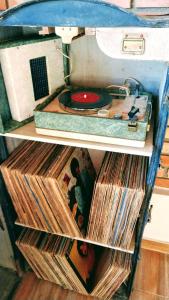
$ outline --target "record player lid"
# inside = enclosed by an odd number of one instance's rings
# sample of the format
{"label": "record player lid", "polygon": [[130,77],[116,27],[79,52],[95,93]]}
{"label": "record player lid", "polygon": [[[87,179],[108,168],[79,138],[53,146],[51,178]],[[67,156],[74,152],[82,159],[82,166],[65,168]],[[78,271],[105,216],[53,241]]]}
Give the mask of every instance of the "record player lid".
{"label": "record player lid", "polygon": [[112,97],[108,92],[106,89],[92,88],[71,88],[62,92],[58,97],[60,103],[67,107],[77,110],[95,109],[103,107],[111,103],[112,99]]}

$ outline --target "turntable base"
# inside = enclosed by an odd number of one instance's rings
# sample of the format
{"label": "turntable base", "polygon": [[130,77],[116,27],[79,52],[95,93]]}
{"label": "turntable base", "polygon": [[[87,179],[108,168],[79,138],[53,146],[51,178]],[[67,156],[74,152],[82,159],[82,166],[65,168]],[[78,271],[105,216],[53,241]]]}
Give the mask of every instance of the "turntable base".
{"label": "turntable base", "polygon": [[[89,135],[92,140],[98,142],[103,142],[112,144],[125,145],[130,146],[129,141],[138,141],[136,148],[137,147],[144,147],[151,108],[151,94],[143,93],[140,98],[136,99],[135,105],[141,110],[137,115],[137,121],[134,131],[132,125],[130,128],[130,121],[128,115],[128,113],[133,104],[133,98],[129,96],[124,99],[113,99],[108,108],[106,107],[107,114],[104,118],[98,113],[104,111],[105,107],[98,111],[90,113],[90,109],[88,112],[84,111],[66,111],[60,104],[57,96],[55,98],[38,106],[34,113],[37,133],[54,136],[63,137],[65,132],[69,133],[70,137],[76,139],[87,140]],[[121,114],[121,119],[113,119],[116,114]]]}
{"label": "turntable base", "polygon": [[[111,103],[106,106],[102,107],[99,111],[100,112],[103,110],[108,110],[108,114],[106,117],[109,119],[113,119],[114,115],[121,114],[122,118],[122,120],[128,120],[128,113],[130,109],[133,104],[133,98],[129,96],[124,99],[112,99]],[[92,110],[73,110],[73,109],[66,107],[62,107],[64,106],[60,104],[58,97],[56,97],[42,110],[45,112],[69,114],[79,115],[83,116],[100,117],[101,114],[98,114],[98,111]],[[135,105],[140,108],[139,109],[140,111],[137,115],[139,121],[144,121],[145,111],[146,113],[147,102],[140,98],[141,99],[137,99]]]}

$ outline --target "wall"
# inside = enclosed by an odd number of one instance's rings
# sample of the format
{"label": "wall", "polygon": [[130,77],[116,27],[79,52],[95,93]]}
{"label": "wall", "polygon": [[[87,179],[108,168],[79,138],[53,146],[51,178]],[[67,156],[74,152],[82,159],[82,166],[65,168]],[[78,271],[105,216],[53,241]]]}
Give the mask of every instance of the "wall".
{"label": "wall", "polygon": [[7,229],[3,214],[0,205],[0,266],[8,268],[15,270],[16,270],[15,262],[14,259],[13,252]]}
{"label": "wall", "polygon": [[169,229],[168,231],[169,225],[169,220],[168,216],[169,206],[169,191],[166,190],[168,189],[164,189],[156,188],[156,189],[152,195],[151,202],[152,207],[151,218],[151,222],[146,224],[143,238],[147,240],[151,240],[164,243],[168,243],[169,245]]}

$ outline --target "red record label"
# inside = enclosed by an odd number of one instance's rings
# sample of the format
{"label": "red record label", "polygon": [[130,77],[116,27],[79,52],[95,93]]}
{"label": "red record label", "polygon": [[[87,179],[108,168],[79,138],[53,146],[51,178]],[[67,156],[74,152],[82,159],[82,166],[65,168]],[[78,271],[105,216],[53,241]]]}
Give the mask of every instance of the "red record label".
{"label": "red record label", "polygon": [[100,99],[100,95],[96,94],[98,93],[90,92],[76,92],[78,93],[74,93],[71,95],[71,99],[75,102],[82,103],[97,103]]}

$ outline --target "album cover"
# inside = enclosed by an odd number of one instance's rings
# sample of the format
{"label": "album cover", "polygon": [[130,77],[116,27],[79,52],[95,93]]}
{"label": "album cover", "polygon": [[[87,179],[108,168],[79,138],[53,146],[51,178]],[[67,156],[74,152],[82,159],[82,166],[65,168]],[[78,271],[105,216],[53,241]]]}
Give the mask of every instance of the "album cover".
{"label": "album cover", "polygon": [[87,150],[80,148],[76,148],[68,160],[60,174],[57,179],[58,185],[61,193],[63,193],[63,198],[67,198],[70,209],[75,220],[80,230],[84,231],[85,233],[88,222],[88,218],[90,207],[91,202],[94,183],[95,175],[95,171],[91,162],[91,160]]}
{"label": "album cover", "polygon": [[31,267],[39,278],[53,282],[62,286],[67,289],[73,290],[80,293],[104,299],[111,299],[113,295],[124,281],[126,280],[130,272],[131,258],[130,254],[90,244],[83,241],[79,241],[73,240],[59,236],[28,229],[24,229],[17,241],[17,245]]}
{"label": "album cover", "polygon": [[85,243],[87,242],[80,241],[74,240],[76,241],[72,241],[71,248],[68,252],[66,256],[69,262],[76,274],[79,278],[85,287],[87,291],[90,291],[92,284],[94,272],[94,269],[96,261],[96,248],[98,247],[95,247],[91,244]]}
{"label": "album cover", "polygon": [[86,149],[76,148],[37,142],[27,141],[17,148],[1,166],[1,171],[14,206],[18,216],[18,220],[22,225],[42,230],[48,232],[80,237],[85,234],[87,225],[95,177],[95,171],[88,152]]}
{"label": "album cover", "polygon": [[94,189],[88,225],[87,237],[91,240],[125,249],[129,249],[133,237],[136,224],[144,198],[145,193],[146,175],[148,163],[148,158],[140,156],[117,153],[109,153],[107,152],[101,167]]}

